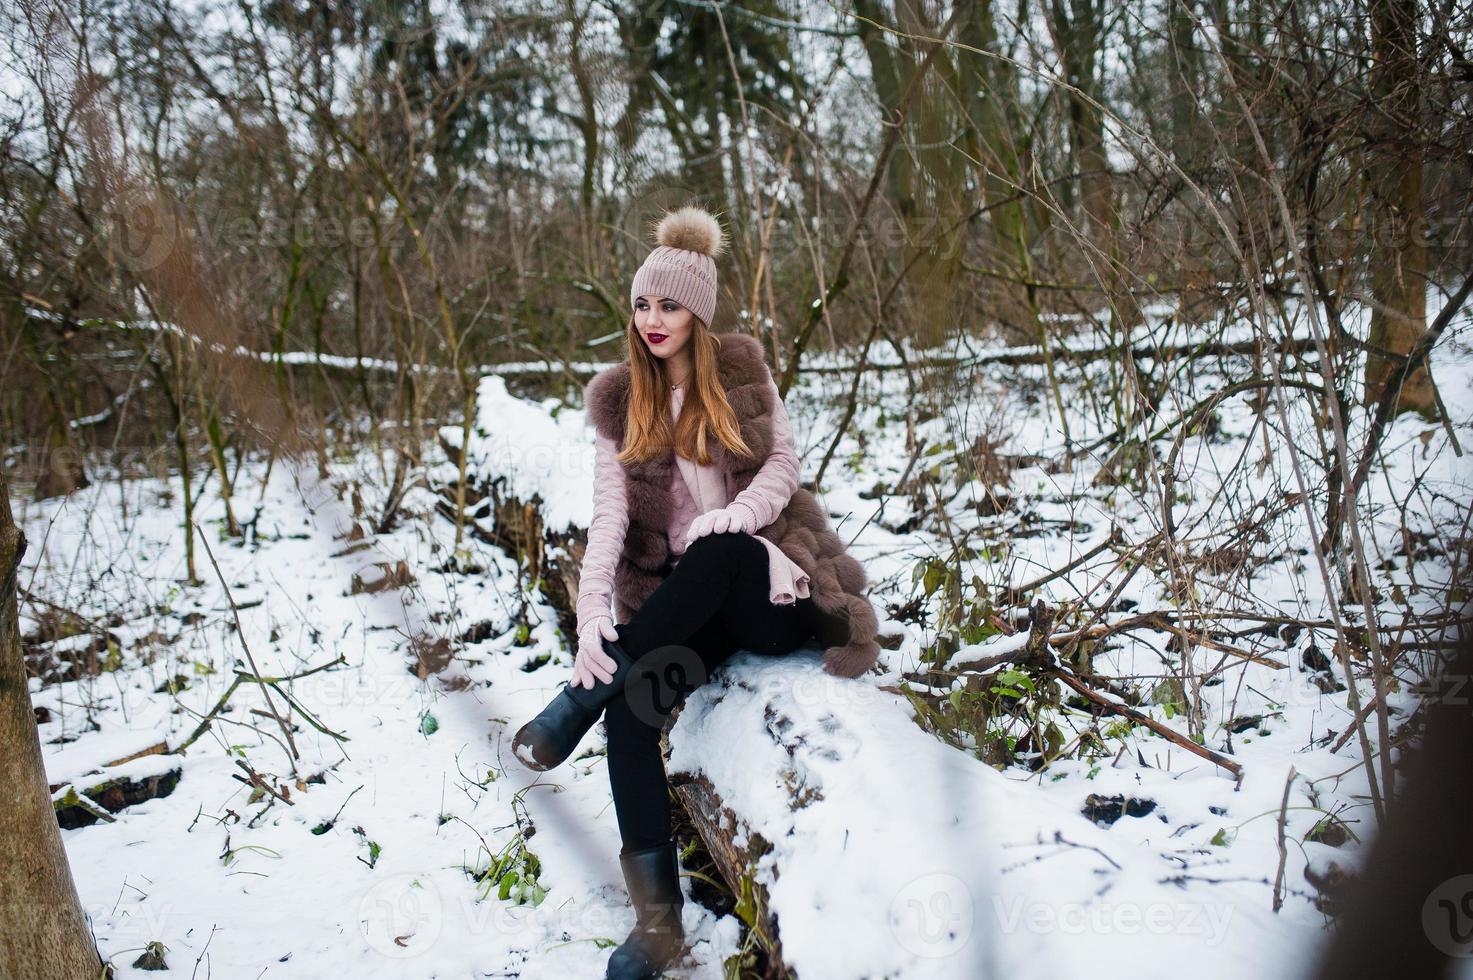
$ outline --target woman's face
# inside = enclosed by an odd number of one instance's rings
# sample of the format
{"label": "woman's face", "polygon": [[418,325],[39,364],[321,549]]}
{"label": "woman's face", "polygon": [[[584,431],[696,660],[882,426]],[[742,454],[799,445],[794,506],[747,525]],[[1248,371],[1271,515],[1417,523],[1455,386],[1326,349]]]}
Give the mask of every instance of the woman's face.
{"label": "woman's face", "polygon": [[695,319],[694,314],[688,309],[671,299],[650,295],[642,295],[636,298],[634,305],[634,316],[636,328],[651,353],[662,359],[668,359],[684,349],[691,336]]}

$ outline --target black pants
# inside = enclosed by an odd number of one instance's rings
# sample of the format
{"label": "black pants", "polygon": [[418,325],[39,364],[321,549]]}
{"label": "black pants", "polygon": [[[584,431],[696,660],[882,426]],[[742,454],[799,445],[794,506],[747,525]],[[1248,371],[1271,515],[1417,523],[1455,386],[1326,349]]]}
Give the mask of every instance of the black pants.
{"label": "black pants", "polygon": [[693,542],[629,622],[615,626],[623,647],[635,661],[624,689],[607,703],[604,716],[611,787],[624,853],[655,846],[671,840],[669,789],[659,746],[661,731],[675,706],[739,648],[765,655],[784,655],[805,644],[820,628],[811,598],[802,598],[790,606],[771,603],[767,549],[753,536],[738,532],[705,535]]}

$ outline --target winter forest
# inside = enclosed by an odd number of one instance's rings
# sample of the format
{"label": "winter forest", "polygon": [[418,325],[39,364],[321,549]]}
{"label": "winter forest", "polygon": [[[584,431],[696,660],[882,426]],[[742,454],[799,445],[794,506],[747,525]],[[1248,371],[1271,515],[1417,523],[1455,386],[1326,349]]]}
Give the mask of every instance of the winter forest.
{"label": "winter forest", "polygon": [[[1448,0],[12,0],[0,20],[0,980],[451,978],[1267,978],[1473,976],[1473,371],[1473,12]],[[820,633],[779,656],[739,647],[654,722],[667,788],[675,868],[658,878],[626,860],[614,707],[582,718],[561,764],[538,770],[513,745],[535,715],[573,706],[600,468],[589,382],[628,369],[631,425],[643,376],[650,318],[629,295],[666,215],[691,205],[719,219],[714,315],[695,332],[755,339],[791,428],[801,497],[862,570],[879,658],[856,677],[831,674]]]}

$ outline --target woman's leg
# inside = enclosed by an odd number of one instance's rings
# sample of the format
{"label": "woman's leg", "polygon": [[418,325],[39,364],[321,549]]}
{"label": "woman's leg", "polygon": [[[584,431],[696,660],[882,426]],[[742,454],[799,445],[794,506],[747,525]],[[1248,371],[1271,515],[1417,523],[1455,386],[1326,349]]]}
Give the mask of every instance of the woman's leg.
{"label": "woman's leg", "polygon": [[[668,784],[660,749],[660,734],[675,700],[700,685],[737,647],[719,623],[711,622],[697,630],[683,645],[655,650],[631,668],[631,679],[636,679],[634,672],[658,659],[654,672],[613,697],[605,707],[604,717],[607,740],[607,761],[613,798],[624,854],[671,841],[671,822]],[[670,670],[672,664],[685,669]]]}
{"label": "woman's leg", "polygon": [[767,548],[754,537],[739,531],[705,535],[690,545],[670,573],[626,623],[616,626],[623,648],[635,660],[662,646],[683,643],[705,624],[715,621],[724,625],[739,647],[760,654],[784,654],[803,644],[810,634],[808,619],[797,604],[782,605],[771,603]]}
{"label": "woman's leg", "polygon": [[624,852],[655,846],[671,839],[668,786],[659,747],[661,731],[676,703],[706,680],[737,648],[768,655],[789,653],[810,637],[809,599],[788,606],[771,603],[767,549],[753,537],[739,532],[707,535],[692,543],[672,570],[627,623],[616,626],[624,650],[634,661],[624,688],[607,703],[604,714],[610,778]]}

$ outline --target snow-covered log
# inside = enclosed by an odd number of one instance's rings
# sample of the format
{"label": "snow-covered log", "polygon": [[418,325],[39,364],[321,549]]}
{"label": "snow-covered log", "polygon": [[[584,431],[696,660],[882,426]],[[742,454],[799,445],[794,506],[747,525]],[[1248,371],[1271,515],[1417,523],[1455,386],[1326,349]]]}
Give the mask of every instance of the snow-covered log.
{"label": "snow-covered log", "polygon": [[[480,381],[467,463],[466,526],[470,533],[520,558],[550,604],[559,612],[566,633],[574,633],[574,610],[588,526],[592,518],[593,438],[583,431],[583,412],[558,410],[560,401],[532,402],[510,394],[502,377],[489,375]],[[449,520],[455,520],[455,467],[451,464],[436,474],[441,511]],[[458,459],[462,430],[458,425],[439,429],[440,444],[449,461]]]}

